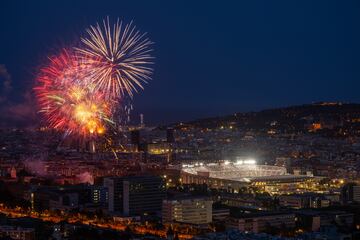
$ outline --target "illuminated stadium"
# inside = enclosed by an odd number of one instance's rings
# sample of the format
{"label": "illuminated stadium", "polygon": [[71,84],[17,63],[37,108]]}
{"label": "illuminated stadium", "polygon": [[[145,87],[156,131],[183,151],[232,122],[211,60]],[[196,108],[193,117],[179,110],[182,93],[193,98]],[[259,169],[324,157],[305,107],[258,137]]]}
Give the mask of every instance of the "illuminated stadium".
{"label": "illuminated stadium", "polygon": [[183,165],[182,171],[189,174],[194,175],[211,178],[238,181],[248,182],[249,179],[263,177],[277,176],[286,175],[286,169],[283,167],[263,165],[256,165],[255,161],[251,160],[247,160],[243,161],[239,161],[235,163],[231,163],[226,161],[222,163],[216,163],[204,165],[205,164]]}
{"label": "illuminated stadium", "polygon": [[283,192],[287,193],[292,192],[305,192],[309,185],[317,180],[313,176],[288,174],[286,168],[278,166],[262,165],[257,165],[254,160],[242,160],[235,162],[223,161],[219,163],[210,163],[206,164],[200,163],[181,165],[181,181],[185,184],[206,184],[211,187],[230,190],[236,192],[241,188],[249,185],[258,187],[259,188],[270,193],[276,193]]}

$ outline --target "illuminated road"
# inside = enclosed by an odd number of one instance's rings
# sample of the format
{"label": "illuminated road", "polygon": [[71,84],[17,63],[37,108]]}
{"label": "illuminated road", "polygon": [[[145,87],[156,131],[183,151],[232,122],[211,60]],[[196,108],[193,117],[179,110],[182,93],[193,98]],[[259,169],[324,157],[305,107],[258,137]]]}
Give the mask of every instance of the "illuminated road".
{"label": "illuminated road", "polygon": [[[2,204],[0,204],[0,213],[4,214],[9,217],[13,218],[28,217],[39,219],[45,221],[56,223],[63,221],[65,221],[71,224],[80,223],[86,225],[93,226],[99,228],[104,228],[116,230],[120,231],[124,231],[128,225],[132,230],[136,234],[143,234],[141,235],[149,234],[164,238],[166,238],[166,229],[158,230],[152,229],[148,227],[143,225],[139,225],[131,224],[129,225],[112,221],[108,221],[104,222],[104,220],[94,218],[90,219],[86,216],[80,214],[72,215],[65,215],[59,216],[53,213],[47,212],[43,213],[39,213],[23,209],[19,207],[13,208],[9,208]],[[179,239],[184,239],[182,240],[190,239],[194,236],[190,234],[183,234],[179,233]]]}

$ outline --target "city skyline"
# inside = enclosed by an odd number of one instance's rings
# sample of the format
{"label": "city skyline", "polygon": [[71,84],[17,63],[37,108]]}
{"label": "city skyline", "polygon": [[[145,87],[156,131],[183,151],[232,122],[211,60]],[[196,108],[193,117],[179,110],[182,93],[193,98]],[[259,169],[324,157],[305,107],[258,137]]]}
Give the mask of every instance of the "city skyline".
{"label": "city skyline", "polygon": [[352,240],[360,239],[360,96],[358,92],[360,85],[360,32],[357,25],[360,21],[360,1],[285,1],[178,1],[60,0],[56,1],[34,0],[9,0],[0,2],[0,239],[25,240],[181,240],[248,239],[307,240],[311,239]]}

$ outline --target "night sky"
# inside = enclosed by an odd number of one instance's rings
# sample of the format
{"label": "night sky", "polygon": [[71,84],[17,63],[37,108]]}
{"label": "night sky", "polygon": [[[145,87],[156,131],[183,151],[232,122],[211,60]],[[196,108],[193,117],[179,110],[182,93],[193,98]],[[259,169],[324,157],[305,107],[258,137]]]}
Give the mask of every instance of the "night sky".
{"label": "night sky", "polygon": [[149,123],[163,123],[187,120],[203,117],[217,116],[242,111],[248,111],[322,101],[360,102],[360,1],[291,1],[287,0],[281,1],[168,1],[135,0],[123,1],[20,1],[10,0],[0,2],[0,80],[0,119],[3,125],[36,118],[34,103],[31,89],[39,67],[46,62],[46,57],[57,52],[60,48],[76,44],[86,28],[107,16],[114,21],[118,17],[127,22],[134,20],[137,28],[144,32],[154,41],[155,71],[152,81],[134,99],[135,113],[145,113],[145,121]]}

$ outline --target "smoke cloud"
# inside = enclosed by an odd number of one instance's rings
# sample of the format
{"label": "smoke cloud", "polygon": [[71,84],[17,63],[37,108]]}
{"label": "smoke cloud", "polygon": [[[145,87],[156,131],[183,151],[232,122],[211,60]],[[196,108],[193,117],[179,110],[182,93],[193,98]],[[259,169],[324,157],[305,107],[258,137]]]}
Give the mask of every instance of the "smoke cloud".
{"label": "smoke cloud", "polygon": [[77,178],[79,182],[80,183],[85,183],[94,184],[94,177],[88,172],[84,172],[82,173],[78,175],[77,174]]}
{"label": "smoke cloud", "polygon": [[25,160],[24,163],[25,167],[29,172],[38,176],[45,176],[47,175],[46,168],[45,164],[43,160],[35,159],[30,158],[30,159]]}
{"label": "smoke cloud", "polygon": [[11,75],[8,70],[4,64],[0,64],[0,127],[6,128],[9,127],[32,127],[36,125],[37,121],[37,117],[35,100],[31,90],[27,91],[14,101],[14,97],[10,98],[13,93],[13,83]]}

